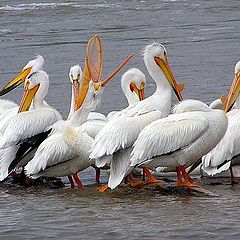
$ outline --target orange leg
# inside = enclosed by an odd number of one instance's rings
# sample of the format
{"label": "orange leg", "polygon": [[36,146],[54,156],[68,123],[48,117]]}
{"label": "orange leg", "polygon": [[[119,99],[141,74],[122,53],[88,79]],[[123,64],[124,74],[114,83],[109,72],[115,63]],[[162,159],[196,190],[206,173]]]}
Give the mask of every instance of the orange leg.
{"label": "orange leg", "polygon": [[76,173],[72,174],[73,177],[78,186],[79,189],[83,189],[84,187],[79,178],[77,174],[78,173]]}
{"label": "orange leg", "polygon": [[[193,183],[191,178],[189,176],[184,165],[179,165],[177,168],[177,173],[178,179],[177,186],[183,186],[191,188],[197,187],[201,187],[198,185]],[[182,182],[182,177],[183,176],[184,182]],[[181,177],[181,173],[182,175]]]}
{"label": "orange leg", "polygon": [[130,173],[127,177],[132,187],[138,186],[144,184],[145,184],[145,182],[141,180],[135,180],[133,177],[132,173]]}
{"label": "orange leg", "polygon": [[177,186],[182,186],[183,184],[181,173],[182,169],[182,166],[179,166],[176,168],[177,172]]}
{"label": "orange leg", "polygon": [[159,180],[152,175],[148,168],[144,166],[143,169],[143,171],[146,175],[148,179],[148,183],[165,183],[165,181],[161,180]]}
{"label": "orange leg", "polygon": [[231,181],[231,185],[237,184],[238,182],[237,178],[234,176],[233,171],[231,165],[230,167]]}
{"label": "orange leg", "polygon": [[97,189],[99,192],[104,192],[108,189],[109,189],[107,184],[103,185]]}
{"label": "orange leg", "polygon": [[100,169],[96,167],[95,169],[96,173],[96,183],[100,183]]}
{"label": "orange leg", "polygon": [[70,175],[69,174],[68,179],[69,181],[72,189],[75,187],[72,176]]}

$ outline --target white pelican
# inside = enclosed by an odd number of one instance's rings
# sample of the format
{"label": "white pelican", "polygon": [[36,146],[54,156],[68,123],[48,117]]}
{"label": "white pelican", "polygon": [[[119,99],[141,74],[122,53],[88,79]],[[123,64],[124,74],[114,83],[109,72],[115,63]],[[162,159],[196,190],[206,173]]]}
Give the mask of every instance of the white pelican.
{"label": "white pelican", "polygon": [[[10,81],[0,92],[0,96],[1,96],[7,93],[15,88],[19,85],[24,82],[28,75],[29,75],[37,71],[42,70],[44,63],[44,58],[40,55],[38,55],[35,60],[30,60],[23,68],[21,72]],[[2,128],[3,130],[6,123],[18,112],[18,108],[17,104],[11,101],[3,99],[1,99],[0,102],[0,114],[1,112],[0,119],[0,133]]]}
{"label": "white pelican", "polygon": [[[26,79],[25,82],[25,90],[19,109],[18,113],[14,116],[7,122],[2,130],[2,134],[0,140],[0,147],[2,150],[6,150],[11,153],[8,159],[3,158],[1,162],[1,166],[0,175],[3,180],[8,174],[8,167],[13,159],[12,151],[16,153],[17,149],[16,145],[20,142],[26,139],[45,131],[47,127],[51,125],[57,121],[61,119],[61,115],[53,108],[46,104],[43,100],[46,95],[48,91],[49,84],[49,80],[48,76],[43,70],[31,73]],[[32,108],[30,112],[28,110],[32,102]],[[2,164],[3,160],[6,164]]]}
{"label": "white pelican", "polygon": [[[139,69],[135,68],[131,68],[122,75],[121,80],[121,87],[124,94],[128,102],[128,105],[131,106],[140,101],[144,99],[144,91],[146,83],[146,78],[145,76]],[[84,123],[81,125],[81,129],[87,131],[90,137],[95,138],[96,135],[106,123],[109,120],[105,117],[106,118],[99,118],[99,114],[94,118],[95,114],[96,113],[92,112],[88,115],[91,115],[91,117],[88,116],[88,121]],[[114,116],[118,116],[116,115],[120,112],[114,111],[113,111],[108,114],[108,118],[112,118]]]}
{"label": "white pelican", "polygon": [[[226,114],[228,118],[228,127],[226,132],[224,136],[215,148],[210,152],[202,158],[202,169],[209,175],[214,175],[223,171],[230,169],[232,184],[235,183],[235,179],[232,168],[233,166],[240,165],[239,157],[240,153],[240,135],[238,130],[240,127],[240,97],[238,96],[236,101],[231,110]],[[231,88],[229,96],[230,96],[232,90],[239,94],[240,80],[240,60],[235,66],[235,76]]]}
{"label": "white pelican", "polygon": [[[96,166],[99,167],[104,166],[106,162],[103,161],[102,157],[113,154],[113,159],[111,163],[110,177],[108,183],[109,187],[114,188],[114,186],[119,184],[124,176],[124,174],[119,177],[117,182],[112,183],[112,177],[116,172],[113,173],[112,170],[117,168],[113,165],[118,163],[118,167],[121,172],[125,172],[125,169],[129,167],[129,159],[121,157],[127,152],[137,138],[139,133],[145,126],[158,119],[166,116],[170,113],[172,100],[171,98],[172,94],[172,87],[181,101],[182,99],[181,90],[183,89],[183,85],[178,85],[169,67],[167,59],[167,53],[165,47],[158,43],[154,43],[145,47],[144,56],[144,62],[150,74],[156,83],[157,84],[157,88],[154,94],[147,98],[121,111],[118,116],[109,121],[97,135],[92,146],[92,152],[89,157],[96,160]],[[149,181],[154,181],[157,179],[154,179],[148,175]],[[123,161],[124,158],[127,159],[128,163]],[[117,158],[122,160],[119,164]],[[100,190],[105,191],[106,186]],[[121,156],[118,156],[120,151],[121,150]]]}
{"label": "white pelican", "polygon": [[[135,68],[132,68],[123,74],[123,75],[121,79],[121,87],[123,92],[127,99],[128,105],[129,106],[131,106],[144,99],[144,90],[146,83],[146,78],[144,74],[139,69]],[[120,111],[111,111],[107,116],[108,119],[112,118],[113,116],[117,116],[119,112]]]}
{"label": "white pelican", "polygon": [[[134,144],[134,148],[131,154],[131,166],[140,166],[145,165],[150,168],[163,167],[176,168],[178,177],[177,186],[184,186],[193,187],[198,185],[192,183],[185,169],[194,163],[200,158],[214,148],[224,135],[227,129],[228,121],[224,111],[220,110],[212,110],[205,104],[196,100],[186,100],[179,104],[174,109],[174,114],[169,116],[166,118],[158,120],[150,124],[143,129],[138,138]],[[184,181],[181,180],[183,176]]]}
{"label": "white pelican", "polygon": [[[56,163],[55,167],[47,166],[50,169],[42,172],[40,175],[55,176],[58,174],[62,174],[59,176],[65,176],[69,171],[77,173],[81,171],[94,164],[94,160],[89,161],[90,149],[96,135],[106,123],[105,121],[94,120],[90,121],[89,120],[77,127],[75,127],[71,124],[68,128],[65,129],[63,136],[64,141],[72,152],[72,150],[76,152],[78,156],[75,160],[70,159],[66,162],[66,157],[64,162]],[[129,101],[129,98],[134,99],[135,102],[137,99],[133,94],[137,96],[139,102],[144,96],[144,87],[146,82],[145,75],[139,70],[134,68],[129,70],[122,76],[121,81],[122,87],[126,97]],[[92,104],[89,99],[85,101],[83,108],[88,107],[89,111]],[[87,111],[85,111],[84,115],[80,116],[82,120],[87,112]],[[97,182],[99,182],[99,176],[96,176]],[[106,161],[110,160],[106,156]],[[91,97],[92,93],[87,94]],[[77,111],[84,111],[82,109]],[[62,143],[63,147],[66,145]],[[43,158],[40,156],[39,160]],[[95,103],[97,100],[95,97]],[[60,139],[60,136],[57,138]],[[100,96],[98,92],[99,98]],[[36,175],[39,176],[39,174]]]}
{"label": "white pelican", "polygon": [[[3,88],[0,92],[0,96],[1,96],[7,93],[12,90],[25,81],[26,77],[30,74],[31,74],[40,70],[42,70],[44,63],[44,58],[40,55],[38,55],[35,60],[30,60],[23,68],[21,72],[16,76],[6,85]],[[0,107],[4,106],[5,104],[3,101],[0,105]]]}
{"label": "white pelican", "polygon": [[[62,132],[64,128],[67,124],[67,121],[60,120],[56,122],[52,125],[48,127],[45,131],[25,140],[5,153],[4,154],[0,163],[0,170],[1,176],[6,177],[8,174],[10,172],[16,168],[26,166],[27,162],[31,160],[34,155],[36,149],[44,140],[46,138],[57,132]],[[79,65],[75,65],[70,68],[69,74],[69,78],[71,82],[72,88],[72,92],[71,105],[68,119],[73,115],[76,100],[79,94],[80,84],[81,79],[82,75],[82,71]],[[2,180],[2,177],[0,177],[0,180]]]}
{"label": "white pelican", "polygon": [[[68,147],[64,140],[64,134],[71,135],[68,130],[70,127],[76,127],[80,125],[87,120],[87,116],[92,109],[94,109],[103,91],[102,87],[97,88],[99,89],[94,90],[94,85],[91,80],[87,96],[82,105],[79,109],[75,111],[64,128],[64,132],[58,132],[52,135],[45,140],[41,144],[37,150],[32,160],[25,166],[25,170],[27,175],[33,178],[37,178],[41,176],[47,176],[45,177],[56,176],[54,177],[68,176],[72,175],[78,186],[82,190],[83,186],[80,180],[77,175],[78,171],[85,169],[90,166],[95,162],[93,161],[89,161],[89,158],[83,160],[77,155],[75,151]],[[70,177],[69,180],[73,189],[74,183]],[[87,144],[84,137],[81,140],[83,144]]]}

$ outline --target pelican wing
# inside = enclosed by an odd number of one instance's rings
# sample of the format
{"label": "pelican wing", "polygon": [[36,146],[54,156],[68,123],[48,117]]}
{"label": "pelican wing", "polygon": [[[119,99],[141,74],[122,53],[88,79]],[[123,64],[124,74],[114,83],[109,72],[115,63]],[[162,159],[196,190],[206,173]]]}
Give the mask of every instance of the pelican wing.
{"label": "pelican wing", "polygon": [[148,113],[142,114],[138,114],[127,116],[129,115],[123,115],[115,117],[104,126],[96,136],[94,142],[92,146],[92,152],[89,157],[94,159],[99,158],[105,155],[112,155],[115,151],[131,146],[137,138],[137,137],[140,132],[145,126],[158,119],[162,117],[162,113],[159,111],[149,111]]}
{"label": "pelican wing", "polygon": [[58,112],[53,109],[52,109],[46,108],[48,109],[34,110],[33,110],[29,112],[25,112],[19,113],[12,117],[9,122],[5,124],[5,128],[0,139],[0,148],[5,148],[11,146],[12,144],[16,144],[23,140],[42,132],[49,126],[51,125],[55,122],[59,120],[60,116]]}
{"label": "pelican wing", "polygon": [[63,133],[57,133],[53,135],[52,135],[42,142],[38,148],[35,154],[33,159],[25,166],[25,170],[27,175],[34,175],[47,168],[47,167],[55,165],[73,158],[77,157],[76,153],[74,152],[70,149],[69,148],[64,141],[63,137]]}
{"label": "pelican wing", "polygon": [[139,164],[143,162],[156,156],[158,156],[171,153],[179,149],[186,147],[195,141],[206,132],[209,126],[208,121],[203,117],[199,114],[189,113],[185,113],[181,114],[174,114],[162,119],[160,119],[150,124],[143,129],[139,135],[139,136],[134,144],[134,148],[131,154],[132,156],[130,160],[132,166]]}
{"label": "pelican wing", "polygon": [[10,147],[5,149],[0,149],[0,181],[2,181],[7,177],[9,173],[8,174],[8,169],[11,163],[11,162],[15,155],[18,149],[18,146],[16,145],[14,145]]}
{"label": "pelican wing", "polygon": [[210,175],[214,175],[221,172],[226,170],[229,169],[230,165],[230,160],[239,155],[240,153],[240,122],[239,118],[240,114],[240,111],[236,109],[231,111],[227,114],[228,118],[228,127],[226,132],[224,136],[215,148],[202,158],[203,170],[209,174]]}

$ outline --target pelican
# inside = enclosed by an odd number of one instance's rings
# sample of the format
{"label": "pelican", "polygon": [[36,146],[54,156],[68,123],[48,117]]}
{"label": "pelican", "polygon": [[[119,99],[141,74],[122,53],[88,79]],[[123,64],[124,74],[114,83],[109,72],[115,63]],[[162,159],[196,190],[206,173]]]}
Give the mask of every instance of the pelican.
{"label": "pelican", "polygon": [[[79,109],[74,112],[68,123],[65,127],[63,132],[59,132],[54,134],[49,137],[40,145],[35,154],[33,158],[25,167],[25,171],[27,175],[33,178],[37,178],[41,176],[47,176],[45,177],[56,176],[54,177],[68,176],[72,175],[78,186],[78,188],[82,189],[83,185],[77,175],[78,171],[85,169],[93,164],[93,161],[89,161],[89,158],[85,158],[83,159],[77,155],[75,151],[68,147],[64,140],[65,134],[69,139],[73,134],[69,128],[76,127],[80,125],[87,120],[88,113],[95,108],[103,92],[102,86],[95,90],[94,85],[90,80],[88,93],[82,105]],[[70,183],[72,188],[74,188],[74,184],[73,179],[69,178]],[[87,144],[86,139],[82,137],[81,141],[83,144]]]}
{"label": "pelican", "polygon": [[[19,107],[18,113],[11,118],[4,126],[1,132],[0,145],[0,149],[10,154],[11,155],[6,154],[8,158],[3,157],[0,164],[1,168],[0,173],[2,180],[8,175],[8,167],[13,159],[12,157],[14,153],[18,150],[17,144],[22,141],[33,136],[38,134],[46,130],[46,128],[61,119],[61,116],[58,111],[51,107],[43,100],[46,95],[48,91],[49,85],[49,78],[45,71],[40,70],[29,74],[25,81],[25,89],[23,97]],[[32,107],[31,111],[28,111],[31,105],[32,103]],[[8,87],[4,90],[8,91]],[[8,85],[11,86],[11,83]]]}
{"label": "pelican", "polygon": [[[121,79],[121,87],[124,94],[127,100],[128,104],[128,106],[131,106],[144,99],[144,90],[146,83],[146,78],[142,71],[137,68],[132,68],[123,74],[123,75]],[[108,119],[112,118],[113,116],[117,116],[119,112],[120,111],[111,111],[107,116]]]}
{"label": "pelican", "polygon": [[[108,183],[108,187],[113,188],[119,184],[125,175],[125,171],[130,165],[129,159],[126,156],[137,137],[140,132],[145,126],[158,119],[166,116],[170,113],[172,101],[171,99],[172,93],[172,87],[181,101],[182,99],[181,90],[183,89],[183,85],[178,85],[172,73],[167,60],[167,52],[164,46],[158,43],[154,43],[145,47],[144,56],[144,61],[149,73],[157,84],[157,88],[154,94],[147,98],[124,109],[115,117],[107,123],[97,135],[92,145],[90,157],[92,159],[96,159],[96,166],[101,167],[106,164],[104,155],[113,155],[110,168],[110,177]],[[151,177],[147,171],[149,181],[155,181],[152,175]],[[100,190],[102,191],[106,190],[107,186],[105,186]],[[122,172],[120,173],[116,173],[116,169]],[[119,166],[115,168],[114,163]],[[117,178],[114,176],[118,175]]]}
{"label": "pelican", "polygon": [[[236,101],[231,110],[226,114],[228,118],[228,127],[226,132],[224,136],[215,148],[202,158],[202,167],[203,171],[212,176],[223,171],[230,169],[231,177],[232,184],[235,183],[235,179],[232,167],[234,168],[240,165],[239,157],[240,153],[240,135],[238,130],[240,126],[240,97],[238,96]],[[235,76],[231,88],[229,96],[230,96],[231,90],[239,94],[240,72],[240,62],[239,60],[235,66]]]}
{"label": "pelican", "polygon": [[[12,90],[25,81],[26,78],[31,74],[40,70],[42,70],[44,63],[44,58],[40,55],[38,55],[35,60],[30,60],[23,68],[21,72],[16,76],[7,84],[3,88],[0,92],[0,96],[1,96],[7,93]],[[5,124],[15,115],[17,114],[19,108],[16,103],[13,102],[8,100],[2,99],[0,101],[0,114],[1,112],[0,119],[0,132],[2,131],[1,129],[4,129]]]}
{"label": "pelican", "polygon": [[[124,94],[128,102],[128,106],[131,106],[140,101],[144,99],[144,91],[146,83],[146,78],[142,71],[136,68],[131,68],[122,75],[121,80],[121,87]],[[119,112],[115,111],[113,111],[108,114],[107,118],[99,118],[99,115],[95,115],[94,111],[89,113],[90,117],[88,115],[88,121],[84,123],[81,125],[81,129],[85,131],[89,134],[90,137],[94,138],[97,134],[110,118],[117,116]]]}
{"label": "pelican", "polygon": [[[45,168],[48,169],[38,173],[39,169],[35,172],[33,170],[29,170],[28,165],[26,168],[28,174],[36,174],[36,177],[41,176],[64,176],[70,173],[76,173],[81,171],[94,164],[94,160],[89,161],[90,149],[96,135],[101,129],[105,125],[105,121],[94,120],[90,121],[89,120],[75,128],[73,123],[66,128],[63,135],[63,139],[65,143],[61,143],[64,148],[67,145],[70,152],[74,151],[77,155],[75,159],[70,159],[66,161],[66,156],[62,157],[65,161],[56,163],[52,168],[50,164]],[[130,104],[134,101],[136,102],[142,100],[144,95],[144,89],[146,81],[145,76],[139,69],[134,68],[129,70],[122,76],[121,81],[122,88],[124,93]],[[86,100],[82,109],[78,110],[81,114],[77,113],[83,121],[87,113],[86,109],[82,114],[83,108],[92,109],[93,100]],[[98,97],[95,97],[95,102],[94,107],[98,101],[101,95],[97,91]],[[83,188],[82,184],[78,180],[78,188]],[[88,95],[90,99],[93,93],[89,92]],[[111,158],[105,157],[107,162]],[[42,157],[39,157],[39,161],[43,159]],[[99,183],[99,176],[95,177],[97,178]],[[60,139],[60,136],[57,138]]]}
{"label": "pelican", "polygon": [[[24,82],[28,75],[29,75],[40,70],[42,70],[44,63],[44,59],[41,55],[37,55],[36,59],[32,60],[31,60],[25,65],[20,73],[16,76],[6,85],[3,88],[0,92],[0,96],[1,96],[7,93],[15,88],[19,85]],[[5,105],[5,102],[2,102],[0,106],[1,107]]]}
{"label": "pelican", "polygon": [[[177,105],[174,109],[174,114],[162,119],[155,121],[144,128],[139,135],[135,143],[131,156],[131,166],[146,166],[151,169],[155,169],[157,167],[163,167],[176,168],[178,179],[177,185],[180,186],[194,187],[198,185],[192,183],[185,169],[191,165],[204,155],[214,148],[224,135],[226,131],[228,122],[224,111],[220,110],[211,110],[206,104],[196,100],[185,100]],[[183,176],[184,181],[181,180]]]}
{"label": "pelican", "polygon": [[[1,175],[5,178],[8,174],[10,172],[16,168],[22,167],[26,165],[28,161],[30,161],[34,155],[37,147],[49,136],[58,132],[62,132],[68,121],[63,121],[65,120],[60,119],[52,125],[48,127],[43,131],[45,132],[40,133],[33,137],[21,142],[21,143],[14,147],[14,152],[13,149],[9,150],[10,155],[9,157],[8,151],[3,155],[2,159],[6,159],[0,162],[0,171]],[[80,83],[82,76],[82,71],[79,65],[75,65],[70,68],[69,74],[69,78],[71,82],[72,88],[72,92],[71,105],[69,114],[68,119],[72,117],[75,107],[75,103],[78,96],[79,95]],[[2,180],[1,176],[0,180]]]}

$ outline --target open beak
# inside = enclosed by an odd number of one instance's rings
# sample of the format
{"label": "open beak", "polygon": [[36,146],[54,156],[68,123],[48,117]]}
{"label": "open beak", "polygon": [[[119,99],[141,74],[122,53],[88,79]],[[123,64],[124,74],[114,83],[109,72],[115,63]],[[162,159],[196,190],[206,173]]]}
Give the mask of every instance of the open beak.
{"label": "open beak", "polygon": [[[98,82],[94,83],[94,87],[95,91],[96,91],[105,86],[109,81],[113,79],[113,78],[128,62],[133,56],[132,54],[131,54],[108,76],[105,80]],[[77,109],[81,107],[86,96],[89,86],[89,82],[85,81],[82,81],[80,92],[79,96],[77,100]],[[86,69],[83,75],[84,77],[84,79],[91,79],[91,72],[89,68],[90,68],[88,64],[84,64],[88,67],[84,68]]]}
{"label": "open beak", "polygon": [[239,72],[237,73],[236,73],[231,86],[227,97],[223,96],[222,95],[221,99],[224,105],[224,111],[226,112],[230,111],[234,104],[236,100],[240,93],[240,72]]}
{"label": "open beak", "polygon": [[144,99],[144,83],[141,83],[140,88],[139,90],[136,85],[132,82],[130,85],[130,89],[133,93],[133,90],[139,98],[140,101]]}
{"label": "open beak", "polygon": [[73,89],[74,105],[74,110],[75,112],[78,108],[77,100],[78,100],[80,89],[80,85],[79,81],[75,80],[73,80],[73,87],[72,85]]}
{"label": "open beak", "polygon": [[184,84],[182,83],[177,83],[173,74],[167,61],[155,56],[154,59],[157,65],[161,68],[165,75],[172,87],[174,91],[177,96],[178,100],[181,101],[183,100],[183,96],[182,96],[181,92],[184,88]]}
{"label": "open beak", "polygon": [[30,74],[32,67],[30,67],[24,70],[8,83],[0,92],[0,96],[4,95],[14,89],[19,85],[25,81],[26,77]]}
{"label": "open beak", "polygon": [[33,89],[28,90],[29,83],[27,83],[25,87],[25,90],[20,104],[19,107],[18,113],[21,112],[28,111],[30,107],[32,101],[40,85],[39,84],[32,88]]}
{"label": "open beak", "polygon": [[104,80],[100,82],[96,83],[94,83],[95,92],[96,91],[100,89],[100,88],[105,86],[110,80],[112,80],[115,75],[124,67],[133,56],[133,54],[130,54],[115,70]]}

